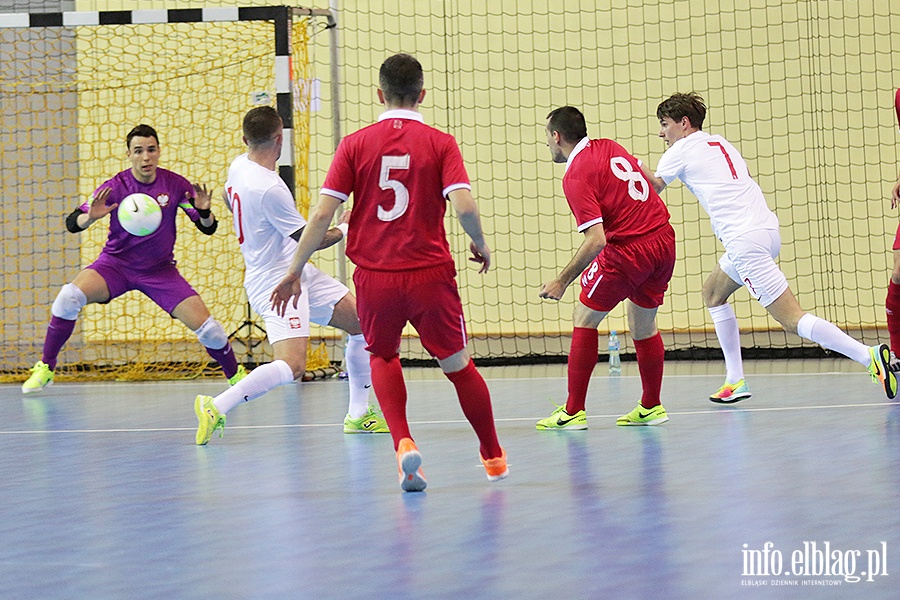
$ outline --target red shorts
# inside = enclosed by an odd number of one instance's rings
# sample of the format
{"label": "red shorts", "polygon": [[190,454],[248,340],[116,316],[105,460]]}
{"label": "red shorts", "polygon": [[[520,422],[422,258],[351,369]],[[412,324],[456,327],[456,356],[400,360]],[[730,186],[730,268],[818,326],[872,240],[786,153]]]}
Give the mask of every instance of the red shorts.
{"label": "red shorts", "polygon": [[402,331],[409,321],[419,334],[422,345],[435,358],[443,360],[464,349],[468,345],[461,302],[456,282],[454,265],[450,263],[438,267],[399,272],[377,271],[356,267],[353,277],[357,296],[357,307],[361,328],[368,345],[367,350],[374,355],[386,359],[391,358],[399,352]]}
{"label": "red shorts", "polygon": [[898,228],[896,233],[895,235],[895,239],[892,248],[892,250],[900,250],[900,224],[898,224]]}
{"label": "red shorts", "polygon": [[652,309],[660,306],[673,273],[675,261],[675,238],[673,229],[669,226],[650,236],[621,245],[608,244],[581,275],[582,292],[579,300],[587,307],[600,312],[608,312],[625,299],[629,299],[642,308]]}

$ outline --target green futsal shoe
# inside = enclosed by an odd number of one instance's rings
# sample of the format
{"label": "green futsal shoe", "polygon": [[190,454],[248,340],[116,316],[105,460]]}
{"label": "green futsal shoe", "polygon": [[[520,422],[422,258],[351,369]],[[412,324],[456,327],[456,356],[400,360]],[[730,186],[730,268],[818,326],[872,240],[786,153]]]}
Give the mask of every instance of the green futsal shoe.
{"label": "green futsal shoe", "polygon": [[549,417],[539,420],[536,424],[536,430],[586,430],[588,427],[586,416],[586,412],[582,410],[573,415],[568,414],[565,409],[565,405],[557,407]]}
{"label": "green futsal shoe", "polygon": [[210,440],[214,432],[218,429],[220,430],[220,439],[223,435],[226,418],[225,414],[220,414],[214,405],[212,396],[198,395],[195,400],[195,413],[198,419],[198,428],[195,439],[197,445],[206,445]]}
{"label": "green futsal shoe", "polygon": [[45,388],[53,385],[54,374],[47,364],[39,360],[31,369],[31,375],[22,386],[22,393],[26,394],[38,392]]}
{"label": "green futsal shoe", "polygon": [[620,417],[616,420],[616,424],[620,426],[640,426],[659,425],[669,420],[665,409],[661,404],[649,409],[645,408],[640,403],[637,407],[627,414]]}
{"label": "green futsal shoe", "polygon": [[229,385],[233,386],[246,377],[249,373],[243,365],[238,365],[237,371],[232,377],[228,379]]}
{"label": "green futsal shoe", "polygon": [[370,404],[366,413],[360,417],[355,419],[348,414],[346,416],[343,423],[344,428],[343,432],[349,434],[362,433],[389,433],[390,431],[388,426],[381,411]]}

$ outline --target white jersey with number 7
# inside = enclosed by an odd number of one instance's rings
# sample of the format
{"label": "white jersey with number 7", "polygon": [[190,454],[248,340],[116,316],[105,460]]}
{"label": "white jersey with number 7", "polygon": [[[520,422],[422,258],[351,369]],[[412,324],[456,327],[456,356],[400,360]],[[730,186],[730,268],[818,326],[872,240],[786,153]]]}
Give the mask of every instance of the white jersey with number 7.
{"label": "white jersey with number 7", "polygon": [[762,229],[778,229],[779,225],[776,215],[768,208],[760,186],[751,178],[746,163],[735,147],[722,137],[701,131],[696,131],[672,144],[659,161],[655,175],[664,180],[667,185],[679,178],[695,196],[709,215],[714,233],[726,247],[733,238],[747,232]]}

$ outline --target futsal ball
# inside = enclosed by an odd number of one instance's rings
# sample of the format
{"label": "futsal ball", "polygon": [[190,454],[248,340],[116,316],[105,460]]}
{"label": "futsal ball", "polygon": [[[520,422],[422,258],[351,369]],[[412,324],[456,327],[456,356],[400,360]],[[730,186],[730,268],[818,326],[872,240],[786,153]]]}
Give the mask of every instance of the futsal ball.
{"label": "futsal ball", "polygon": [[136,236],[148,236],[157,230],[162,220],[161,208],[154,198],[146,194],[140,193],[133,193],[124,198],[119,205],[117,214],[120,223],[127,232]]}

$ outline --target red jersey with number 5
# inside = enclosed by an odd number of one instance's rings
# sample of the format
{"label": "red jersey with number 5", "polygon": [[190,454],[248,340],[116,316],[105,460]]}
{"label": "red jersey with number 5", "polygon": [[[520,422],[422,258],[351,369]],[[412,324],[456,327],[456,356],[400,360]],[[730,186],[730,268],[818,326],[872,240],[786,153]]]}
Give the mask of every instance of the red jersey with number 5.
{"label": "red jersey with number 5", "polygon": [[345,253],[358,266],[368,269],[386,271],[400,271],[425,268],[453,262],[444,227],[447,194],[456,189],[471,187],[457,143],[452,136],[426,125],[417,111],[391,110],[381,114],[378,122],[345,137],[340,144],[320,192],[346,201],[352,193],[354,198]]}
{"label": "red jersey with number 5", "polygon": [[665,205],[642,173],[639,161],[613,140],[583,138],[569,156],[563,181],[563,189],[568,203],[575,217],[578,231],[582,232],[596,223],[602,223],[607,241],[613,244],[620,244],[655,232],[668,225],[670,216]]}

